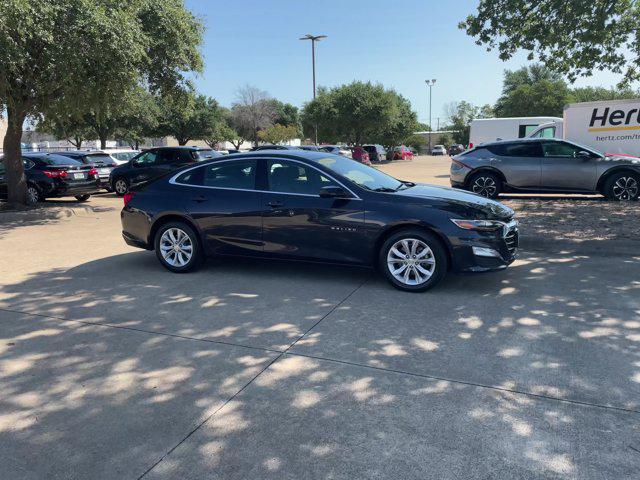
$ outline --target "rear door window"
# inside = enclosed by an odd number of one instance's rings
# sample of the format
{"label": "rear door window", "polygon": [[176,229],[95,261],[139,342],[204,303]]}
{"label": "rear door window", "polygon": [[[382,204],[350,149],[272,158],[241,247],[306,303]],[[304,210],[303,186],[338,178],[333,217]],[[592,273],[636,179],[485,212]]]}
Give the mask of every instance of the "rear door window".
{"label": "rear door window", "polygon": [[542,147],[545,157],[552,157],[575,158],[577,154],[581,149],[578,147],[567,143],[561,142],[545,142]]}
{"label": "rear door window", "polygon": [[255,189],[257,162],[254,158],[249,160],[245,160],[230,162],[211,163],[203,167],[203,185],[209,187],[234,189],[251,190]]}
{"label": "rear door window", "polygon": [[517,143],[493,145],[486,148],[496,155],[508,157],[539,157],[543,155],[539,143],[535,142],[529,142],[525,143]]}

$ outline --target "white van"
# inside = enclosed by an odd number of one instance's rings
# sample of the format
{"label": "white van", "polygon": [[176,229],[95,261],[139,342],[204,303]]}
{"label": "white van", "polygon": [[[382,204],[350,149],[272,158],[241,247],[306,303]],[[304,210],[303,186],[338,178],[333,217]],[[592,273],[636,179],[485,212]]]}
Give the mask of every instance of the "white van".
{"label": "white van", "polygon": [[547,138],[560,138],[575,142],[594,149],[603,153],[613,153],[640,156],[640,99],[630,99],[628,100],[619,100],[588,102],[570,104],[564,107],[563,119],[542,125],[531,133],[530,137]]}
{"label": "white van", "polygon": [[562,122],[562,118],[556,117],[515,117],[511,118],[499,118],[477,119],[470,122],[470,141],[469,148],[485,142],[522,138],[527,137],[536,130],[540,125],[558,121]]}

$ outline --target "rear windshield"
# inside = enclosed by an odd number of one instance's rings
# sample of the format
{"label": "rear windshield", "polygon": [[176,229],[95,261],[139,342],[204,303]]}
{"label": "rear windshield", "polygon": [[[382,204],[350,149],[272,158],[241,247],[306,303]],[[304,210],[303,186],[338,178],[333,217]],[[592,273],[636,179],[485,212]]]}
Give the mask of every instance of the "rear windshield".
{"label": "rear windshield", "polygon": [[192,156],[197,159],[200,160],[208,159],[218,157],[222,155],[218,152],[214,150],[195,150],[197,151],[192,151]]}
{"label": "rear windshield", "polygon": [[94,163],[99,163],[112,164],[113,162],[112,158],[107,154],[90,154],[85,157],[89,162]]}
{"label": "rear windshield", "polygon": [[27,157],[25,158],[31,159],[42,162],[47,165],[71,165],[75,166],[78,165],[82,165],[82,163],[78,161],[71,158],[59,155],[45,155],[47,156]]}
{"label": "rear windshield", "polygon": [[131,151],[133,152],[126,152],[112,153],[111,156],[116,158],[117,160],[122,161],[128,161],[130,160],[140,153],[141,152],[135,152]]}

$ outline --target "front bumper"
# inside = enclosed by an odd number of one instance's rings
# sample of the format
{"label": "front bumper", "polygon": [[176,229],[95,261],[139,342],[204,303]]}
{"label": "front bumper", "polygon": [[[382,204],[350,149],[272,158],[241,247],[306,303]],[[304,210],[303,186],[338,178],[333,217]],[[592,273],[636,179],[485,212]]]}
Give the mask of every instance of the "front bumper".
{"label": "front bumper", "polygon": [[[473,232],[474,234],[468,237],[459,237],[453,248],[453,270],[459,272],[486,272],[506,269],[517,258],[519,243],[519,233],[517,221],[511,221],[500,233],[489,233]],[[490,251],[495,252],[495,256],[486,256]]]}

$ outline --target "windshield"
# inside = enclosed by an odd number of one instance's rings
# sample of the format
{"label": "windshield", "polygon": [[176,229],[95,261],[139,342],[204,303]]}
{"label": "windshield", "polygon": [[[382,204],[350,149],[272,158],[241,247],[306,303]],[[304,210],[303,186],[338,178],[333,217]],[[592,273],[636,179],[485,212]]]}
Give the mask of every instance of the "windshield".
{"label": "windshield", "polygon": [[402,187],[403,183],[392,177],[376,169],[345,157],[337,156],[332,156],[319,159],[317,162],[348,179],[354,183],[366,189],[374,191],[395,191]]}

